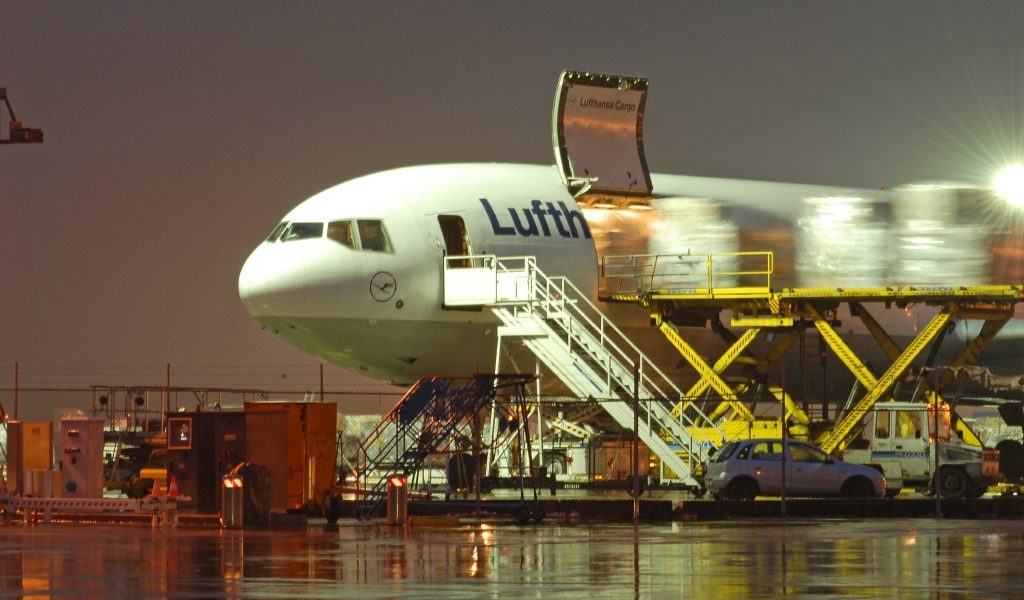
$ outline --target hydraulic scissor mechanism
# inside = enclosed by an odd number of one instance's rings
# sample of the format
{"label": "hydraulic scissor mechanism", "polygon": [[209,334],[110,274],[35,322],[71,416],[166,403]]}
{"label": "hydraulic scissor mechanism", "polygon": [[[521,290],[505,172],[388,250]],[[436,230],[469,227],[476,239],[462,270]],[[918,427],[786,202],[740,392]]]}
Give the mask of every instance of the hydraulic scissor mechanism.
{"label": "hydraulic scissor mechanism", "polygon": [[[944,404],[940,391],[952,384],[960,368],[973,365],[984,348],[1013,316],[1014,307],[1022,298],[1022,286],[893,287],[875,288],[786,288],[775,292],[769,284],[773,259],[762,260],[767,269],[740,273],[743,287],[715,287],[714,256],[708,256],[708,286],[688,289],[659,280],[659,271],[643,265],[660,263],[649,257],[613,257],[618,270],[601,274],[621,289],[636,290],[604,296],[607,301],[636,303],[650,309],[651,320],[696,374],[696,380],[673,410],[674,415],[696,404],[729,439],[747,437],[756,426],[760,433],[806,438],[816,442],[827,452],[844,450],[877,402],[905,394],[907,382],[913,382],[913,400]],[[799,402],[792,397],[793,381],[807,376],[809,361],[801,361],[800,368],[787,379],[782,357],[800,340],[803,354],[814,354],[819,368],[824,368],[828,352],[852,374],[853,389],[844,402],[835,402],[834,420],[828,419],[826,389],[822,389],[821,410],[814,410],[805,385]],[[867,305],[906,311],[914,305],[921,308],[913,315],[929,319],[901,346],[869,311]],[[936,363],[944,339],[957,323],[967,320],[982,321],[979,333],[965,345],[952,362]],[[860,320],[881,352],[851,342],[849,330],[843,331],[840,319],[845,304],[850,316]],[[708,326],[727,346],[717,359],[707,356],[707,343],[698,352],[690,335],[698,326],[702,330]],[[979,444],[977,436],[958,418],[953,419],[964,442]],[[758,415],[758,399],[768,395],[782,406]],[[765,285],[749,285],[751,276],[765,278]],[[720,315],[727,310],[732,315],[727,327]],[[809,346],[806,337],[816,332],[816,346]]]}

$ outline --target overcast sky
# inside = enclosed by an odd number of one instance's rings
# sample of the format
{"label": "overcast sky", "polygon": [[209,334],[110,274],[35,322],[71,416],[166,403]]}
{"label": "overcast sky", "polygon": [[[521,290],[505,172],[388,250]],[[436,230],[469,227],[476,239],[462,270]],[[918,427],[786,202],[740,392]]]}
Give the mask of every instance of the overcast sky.
{"label": "overcast sky", "polygon": [[[21,386],[160,383],[170,362],[174,385],[278,386],[313,378],[319,363],[259,329],[237,298],[237,274],[246,256],[294,204],[327,187],[365,173],[416,163],[464,161],[551,163],[550,110],[557,75],[566,68],[646,76],[651,80],[645,123],[646,155],[654,171],[870,187],[924,180],[987,182],[999,164],[1020,158],[1024,142],[1024,3],[1016,2],[422,2],[48,2],[0,0],[0,87],[6,86],[16,114],[27,126],[45,129],[44,145],[0,146],[0,387],[12,386],[15,361],[21,366]],[[328,386],[366,389],[367,380],[330,368]]]}

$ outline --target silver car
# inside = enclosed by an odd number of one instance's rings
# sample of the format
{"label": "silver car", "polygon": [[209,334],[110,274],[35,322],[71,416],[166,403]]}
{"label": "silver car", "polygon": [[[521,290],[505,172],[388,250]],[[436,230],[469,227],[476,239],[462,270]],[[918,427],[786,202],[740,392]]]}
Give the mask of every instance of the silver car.
{"label": "silver car", "polygon": [[[705,485],[715,498],[751,500],[758,496],[779,496],[782,492],[784,463],[786,496],[835,496],[857,498],[885,497],[886,484],[883,474],[874,468],[844,462],[827,454],[813,444],[796,440],[769,439],[754,439],[728,442],[719,449],[710,460],[705,470]],[[783,457],[783,441],[787,454]]]}

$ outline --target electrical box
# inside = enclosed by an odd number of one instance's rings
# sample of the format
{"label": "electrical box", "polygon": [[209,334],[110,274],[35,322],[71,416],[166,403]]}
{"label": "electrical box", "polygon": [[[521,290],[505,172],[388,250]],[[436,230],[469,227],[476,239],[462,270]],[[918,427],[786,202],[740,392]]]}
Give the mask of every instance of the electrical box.
{"label": "electrical box", "polygon": [[[592,474],[599,475],[605,480],[628,480],[631,470],[631,442],[613,442],[603,444],[598,450],[596,447],[592,455]],[[637,449],[639,453],[638,460],[639,475],[644,476],[649,474],[650,450],[646,445],[639,443]]]}
{"label": "electrical box", "polygon": [[104,485],[103,470],[104,428],[105,418],[66,417],[60,419],[60,436],[59,455],[60,469],[63,474],[63,496],[70,498],[102,498]]}
{"label": "electrical box", "polygon": [[[607,442],[602,445],[569,448],[566,452],[566,478],[573,481],[605,481],[628,480],[631,469],[631,442]],[[638,461],[639,475],[644,476],[648,475],[650,468],[650,450],[644,445],[640,443]]]}
{"label": "electrical box", "polygon": [[8,489],[13,495],[24,495],[30,485],[26,479],[29,471],[53,471],[53,423],[48,421],[33,422],[12,420],[8,422],[8,447],[7,451]]}
{"label": "electrical box", "polygon": [[222,478],[236,465],[246,459],[246,434],[244,413],[238,411],[196,412],[168,413],[167,455],[168,463],[168,486],[176,484],[179,495],[179,506],[203,512],[217,512],[220,508]]}
{"label": "electrical box", "polygon": [[570,479],[577,480],[581,479],[590,480],[589,448],[585,447],[573,447],[566,450],[566,472]]}
{"label": "electrical box", "polygon": [[283,402],[245,402],[248,461],[267,467],[271,475],[271,490],[270,509],[275,510],[299,510],[309,503],[319,504],[324,496],[333,488],[335,476],[337,403]]}

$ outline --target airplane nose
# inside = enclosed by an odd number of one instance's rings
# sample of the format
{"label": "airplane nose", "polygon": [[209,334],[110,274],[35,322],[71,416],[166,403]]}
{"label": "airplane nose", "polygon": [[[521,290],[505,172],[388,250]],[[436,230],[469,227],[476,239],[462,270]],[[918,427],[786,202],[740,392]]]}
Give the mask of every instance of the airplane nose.
{"label": "airplane nose", "polygon": [[302,261],[289,260],[288,253],[282,252],[272,244],[262,244],[247,259],[239,275],[238,285],[240,298],[250,314],[254,317],[269,316],[295,316],[301,313],[307,294],[307,273]]}

